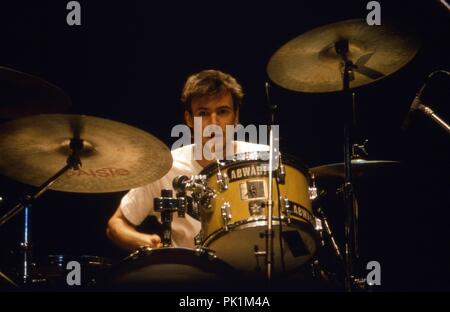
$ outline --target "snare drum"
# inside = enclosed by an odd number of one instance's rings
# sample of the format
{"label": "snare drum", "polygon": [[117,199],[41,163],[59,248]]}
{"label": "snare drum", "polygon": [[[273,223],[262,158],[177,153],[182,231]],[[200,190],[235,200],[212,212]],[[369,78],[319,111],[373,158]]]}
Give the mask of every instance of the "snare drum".
{"label": "snare drum", "polygon": [[[221,164],[214,163],[206,167],[200,174],[206,175],[208,186],[215,190],[216,196],[212,199],[210,205],[198,207],[202,226],[200,237],[203,246],[212,250],[222,259],[237,269],[253,272],[259,272],[265,269],[265,258],[264,253],[266,249],[264,233],[267,227],[268,179],[268,152],[251,152],[237,155],[235,160],[227,161]],[[289,271],[301,267],[315,255],[318,244],[315,229],[315,218],[312,212],[312,208],[309,192],[309,177],[307,169],[294,159],[283,155],[282,160],[285,171],[284,181],[280,181],[278,194],[275,178],[273,184],[274,266],[275,272]],[[225,190],[223,178],[225,174],[227,186]],[[282,238],[280,243],[280,224]]]}
{"label": "snare drum", "polygon": [[114,267],[111,271],[108,278],[106,287],[113,290],[168,291],[218,290],[227,289],[235,275],[235,271],[227,264],[221,260],[213,253],[204,249],[196,249],[169,247],[155,248],[143,247],[130,255]]}

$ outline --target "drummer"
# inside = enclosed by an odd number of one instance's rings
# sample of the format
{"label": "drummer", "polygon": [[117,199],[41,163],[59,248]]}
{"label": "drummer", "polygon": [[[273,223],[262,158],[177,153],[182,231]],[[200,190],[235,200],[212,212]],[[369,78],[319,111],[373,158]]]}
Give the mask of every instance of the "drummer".
{"label": "drummer", "polygon": [[[202,169],[215,160],[210,155],[206,155],[208,149],[203,148],[211,138],[201,135],[202,149],[194,144],[190,144],[172,150],[173,163],[169,172],[162,178],[150,184],[132,189],[123,197],[119,206],[114,214],[109,220],[107,228],[107,236],[121,248],[131,251],[143,246],[156,247],[161,247],[161,238],[156,234],[148,234],[137,231],[136,227],[140,225],[148,216],[156,216],[160,221],[160,214],[153,209],[153,198],[159,197],[162,189],[172,189],[172,182],[174,178],[180,175],[190,176],[199,173]],[[220,127],[223,134],[221,138],[214,138],[222,142],[214,146],[223,150],[210,149],[216,155],[227,156],[230,151],[234,154],[238,153],[267,150],[267,146],[239,141],[233,141],[233,138],[227,138],[226,125],[238,125],[240,107],[244,95],[241,85],[230,75],[217,70],[205,70],[189,76],[182,91],[181,100],[184,106],[184,118],[186,125],[193,130],[195,117],[201,118],[202,135],[204,129],[212,124]],[[183,219],[173,213],[172,232],[172,243],[174,247],[194,247],[194,238],[199,232],[201,228],[201,223],[187,214]],[[198,156],[199,150],[202,155]]]}

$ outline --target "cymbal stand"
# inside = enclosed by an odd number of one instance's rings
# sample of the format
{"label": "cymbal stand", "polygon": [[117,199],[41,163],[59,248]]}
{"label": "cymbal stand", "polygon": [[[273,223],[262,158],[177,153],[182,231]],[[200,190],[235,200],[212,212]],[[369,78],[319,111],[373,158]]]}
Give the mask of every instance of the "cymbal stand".
{"label": "cymbal stand", "polygon": [[[351,164],[352,152],[352,137],[354,118],[354,93],[352,93],[352,102],[348,101],[350,105],[345,104],[344,115],[344,160],[345,176],[343,189],[344,195],[344,199],[346,210],[345,233],[345,251],[346,277],[345,286],[347,291],[352,291],[354,276],[355,248],[356,237],[355,228],[355,221],[354,192],[352,170]],[[343,39],[335,43],[335,49],[337,53],[342,59],[342,70],[343,92],[346,98],[350,96],[350,81],[354,79],[354,70],[356,66],[348,57],[349,47],[348,40]]]}
{"label": "cymbal stand", "polygon": [[25,209],[25,213],[24,220],[25,224],[24,229],[24,240],[21,244],[23,253],[22,282],[27,283],[29,278],[28,263],[31,256],[30,232],[28,232],[29,229],[28,210],[39,197],[46,191],[62,176],[70,169],[77,170],[81,167],[81,162],[79,155],[83,147],[83,141],[80,139],[71,139],[69,147],[70,147],[71,151],[70,155],[68,156],[66,165],[41,185],[34,194],[25,196],[22,200],[7,212],[0,218],[0,227],[5,224],[21,211]]}
{"label": "cymbal stand", "polygon": [[[6,281],[6,283],[13,286],[14,288],[18,288],[19,286],[10,278],[4,273],[0,271],[0,280]],[[0,194],[0,208],[2,205],[4,200],[2,196]]]}
{"label": "cymbal stand", "polygon": [[[273,181],[275,177],[281,181],[284,180],[285,176],[284,168],[281,164],[281,157],[279,149],[279,138],[278,127],[276,132],[275,130],[275,123],[278,106],[271,103],[269,91],[270,86],[268,82],[265,82],[265,87],[267,103],[270,111],[269,140],[269,153],[268,176],[268,185],[267,218],[267,228],[264,234],[266,243],[265,257],[266,261],[267,277],[269,281],[272,279],[273,271],[274,249],[273,211]],[[280,224],[280,232],[281,230],[281,220],[279,220]],[[284,265],[284,259],[282,258],[281,261]],[[280,243],[280,247],[282,251],[282,246]],[[261,251],[256,253],[261,254]],[[282,253],[281,256],[284,257]],[[278,202],[280,204],[279,199]],[[281,239],[281,232],[280,237]]]}
{"label": "cymbal stand", "polygon": [[333,251],[336,257],[345,265],[345,261],[343,256],[342,255],[341,250],[336,240],[330,225],[329,224],[328,220],[322,207],[322,199],[325,195],[325,191],[321,191],[319,195],[314,199],[315,213],[317,214],[320,221],[322,227],[325,232],[330,240]]}

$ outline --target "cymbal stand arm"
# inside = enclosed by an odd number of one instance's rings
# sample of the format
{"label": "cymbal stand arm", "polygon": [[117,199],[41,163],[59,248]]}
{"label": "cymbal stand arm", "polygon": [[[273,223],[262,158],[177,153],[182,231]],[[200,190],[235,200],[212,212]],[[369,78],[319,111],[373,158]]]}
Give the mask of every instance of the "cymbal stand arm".
{"label": "cymbal stand arm", "polygon": [[81,140],[71,140],[70,146],[72,150],[71,154],[68,157],[66,165],[41,185],[34,194],[30,195],[26,195],[23,200],[6,213],[0,218],[0,227],[6,223],[18,213],[27,207],[30,207],[34,202],[39,197],[46,191],[63,175],[70,169],[78,170],[81,165],[81,162],[79,158],[79,149],[78,149]]}

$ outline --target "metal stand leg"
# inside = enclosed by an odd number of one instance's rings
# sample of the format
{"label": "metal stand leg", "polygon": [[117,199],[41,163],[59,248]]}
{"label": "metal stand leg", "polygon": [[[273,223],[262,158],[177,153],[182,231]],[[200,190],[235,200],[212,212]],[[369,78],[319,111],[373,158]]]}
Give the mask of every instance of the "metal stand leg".
{"label": "metal stand leg", "polygon": [[3,273],[0,270],[0,279],[2,279],[6,281],[7,283],[11,285],[15,288],[19,288],[19,286],[11,279]]}
{"label": "metal stand leg", "polygon": [[23,235],[23,240],[21,244],[21,248],[23,256],[22,271],[22,275],[21,277],[23,285],[27,283],[29,279],[29,262],[31,259],[31,246],[30,241],[29,214],[30,212],[28,207],[27,206],[24,210]]}

